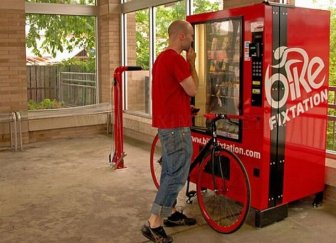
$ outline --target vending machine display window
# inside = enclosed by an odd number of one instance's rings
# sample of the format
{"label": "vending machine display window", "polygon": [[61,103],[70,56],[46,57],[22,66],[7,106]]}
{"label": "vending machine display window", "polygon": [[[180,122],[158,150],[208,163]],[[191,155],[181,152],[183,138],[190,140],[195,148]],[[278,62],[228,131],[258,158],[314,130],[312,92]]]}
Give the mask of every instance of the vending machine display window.
{"label": "vending machine display window", "polygon": [[[195,31],[195,44],[197,56],[197,67],[200,81],[198,94],[195,98],[195,106],[200,109],[199,116],[194,119],[194,126],[206,128],[208,124],[204,119],[203,113],[219,113],[240,115],[241,87],[242,80],[241,69],[242,43],[242,22],[241,18],[234,18],[197,24],[194,25]],[[217,123],[218,134],[223,137],[238,140],[240,139],[240,120],[224,120]]]}

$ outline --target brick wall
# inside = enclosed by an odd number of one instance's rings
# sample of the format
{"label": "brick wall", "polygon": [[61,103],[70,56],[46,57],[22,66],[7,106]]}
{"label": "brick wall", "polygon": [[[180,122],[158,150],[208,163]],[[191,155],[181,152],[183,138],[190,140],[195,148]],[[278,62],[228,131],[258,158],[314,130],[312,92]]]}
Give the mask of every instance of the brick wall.
{"label": "brick wall", "polygon": [[50,141],[50,140],[54,139],[75,138],[89,136],[95,134],[106,134],[106,125],[93,125],[95,126],[90,126],[74,127],[58,129],[46,130],[34,131],[30,132],[29,137],[30,135],[30,142]]}
{"label": "brick wall", "polygon": [[24,0],[5,0],[0,3],[0,66],[0,112],[9,112],[21,110],[27,110],[27,97],[26,76],[25,53],[25,9]]}
{"label": "brick wall", "polygon": [[120,32],[120,0],[101,0],[97,2],[99,7],[98,26],[98,35],[99,61],[98,59],[99,67],[100,102],[110,102],[111,98],[112,87],[111,86],[113,78],[114,69],[121,64],[121,55]]}
{"label": "brick wall", "polygon": [[[2,0],[0,4],[0,83],[0,113],[3,114],[10,113],[14,111],[20,111],[22,114],[27,112],[27,89],[26,80],[25,47],[25,0]],[[7,121],[3,120],[0,124],[0,146],[9,143],[9,126]],[[24,126],[23,136],[26,141],[28,139],[27,126]]]}
{"label": "brick wall", "polygon": [[136,64],[136,28],[135,13],[128,13],[127,16],[127,65],[131,66],[135,66]]}

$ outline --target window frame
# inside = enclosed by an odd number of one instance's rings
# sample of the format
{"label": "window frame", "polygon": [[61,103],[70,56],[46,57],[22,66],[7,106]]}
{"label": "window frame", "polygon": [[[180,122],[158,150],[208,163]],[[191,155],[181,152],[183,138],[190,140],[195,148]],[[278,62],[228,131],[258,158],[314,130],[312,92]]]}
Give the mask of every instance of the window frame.
{"label": "window frame", "polygon": [[[121,45],[122,51],[121,58],[123,66],[127,65],[127,16],[125,16],[129,13],[134,12],[145,9],[149,10],[149,46],[150,53],[149,54],[149,75],[151,80],[152,67],[155,60],[156,46],[155,47],[156,39],[155,41],[156,25],[156,13],[155,8],[166,4],[170,4],[178,2],[183,0],[159,0],[155,1],[155,2],[151,0],[135,1],[126,2],[126,0],[121,0]],[[127,88],[127,78],[125,72],[123,78],[126,81],[123,84],[123,109],[126,113],[128,108],[127,101],[127,97],[128,93]],[[193,3],[193,0],[185,0],[186,8],[186,15],[191,15],[191,7]],[[146,117],[152,117],[152,105],[150,105],[149,114],[140,115]],[[149,91],[151,97],[152,87],[150,84]],[[140,116],[138,113],[136,115]]]}
{"label": "window frame", "polygon": [[98,52],[98,38],[99,34],[98,23],[98,6],[88,5],[67,4],[45,3],[41,3],[25,2],[25,14],[37,14],[54,15],[75,16],[92,17],[96,17],[95,25],[96,33],[95,37],[96,59],[96,104],[99,104],[100,101],[99,96],[99,91],[100,87],[99,80],[99,68],[98,59],[99,61]]}
{"label": "window frame", "polygon": [[[122,64],[123,66],[127,65],[127,36],[124,34],[127,33],[127,26],[126,15],[129,13],[139,11],[137,10],[149,9],[149,28],[150,38],[149,45],[150,50],[149,61],[149,67],[150,79],[151,81],[152,66],[155,59],[155,55],[156,51],[155,48],[156,18],[156,13],[155,8],[162,5],[171,4],[182,1],[183,0],[157,0],[155,1],[151,0],[133,1],[121,0],[121,8],[120,6],[121,14],[121,36],[120,38],[122,51],[121,56]],[[128,95],[126,84],[127,82],[125,72],[123,78],[126,81],[123,84],[123,110],[127,113],[127,93]],[[185,0],[186,16],[193,15],[193,10],[194,0]],[[152,107],[150,106],[149,114],[144,114],[142,115],[152,117]],[[150,94],[151,96],[152,88],[150,84]]]}

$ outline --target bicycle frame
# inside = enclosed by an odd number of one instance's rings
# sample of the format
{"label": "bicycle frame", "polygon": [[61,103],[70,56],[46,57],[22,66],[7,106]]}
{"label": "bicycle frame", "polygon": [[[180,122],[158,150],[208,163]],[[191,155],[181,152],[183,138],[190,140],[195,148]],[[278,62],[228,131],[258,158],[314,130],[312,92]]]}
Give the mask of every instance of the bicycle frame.
{"label": "bicycle frame", "polygon": [[[186,195],[188,198],[187,202],[190,202],[191,197],[195,196],[195,192],[191,192],[189,191],[190,179],[190,175],[196,166],[200,164],[201,163],[208,152],[211,152],[212,160],[214,157],[214,152],[219,146],[217,140],[217,132],[216,134],[217,129],[216,125],[216,121],[221,119],[223,118],[216,118],[211,124],[211,129],[210,129],[212,137],[211,138],[205,145],[198,154],[195,159],[191,162],[191,166],[190,166],[188,178],[187,180]],[[214,183],[216,183],[215,181],[214,179]],[[192,127],[191,130],[193,130]]]}
{"label": "bicycle frame", "polygon": [[[245,220],[249,210],[250,204],[250,185],[248,175],[244,166],[239,157],[232,152],[222,147],[217,140],[217,130],[216,121],[223,119],[244,119],[234,115],[214,114],[210,114],[206,116],[211,122],[211,126],[207,133],[211,138],[195,153],[190,165],[186,189],[187,203],[192,203],[191,198],[197,195],[198,203],[204,218],[211,227],[217,231],[223,233],[232,233],[241,227]],[[151,150],[150,169],[155,186],[159,189],[158,175],[156,172],[156,165],[161,167],[159,162],[161,158],[160,151],[157,155],[158,159],[154,157],[158,140],[158,136],[156,136],[153,142]],[[204,133],[195,127],[191,128],[192,133]],[[190,189],[190,182],[196,183],[196,191]]]}

